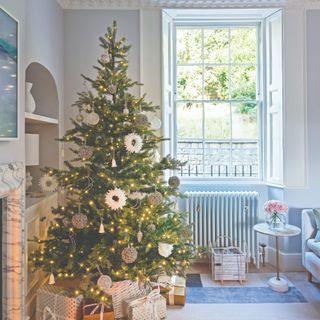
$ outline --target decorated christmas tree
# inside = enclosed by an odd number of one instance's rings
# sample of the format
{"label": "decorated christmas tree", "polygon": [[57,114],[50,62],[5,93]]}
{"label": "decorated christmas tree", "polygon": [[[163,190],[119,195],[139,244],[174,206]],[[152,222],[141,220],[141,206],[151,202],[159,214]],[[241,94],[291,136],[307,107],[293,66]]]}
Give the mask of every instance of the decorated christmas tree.
{"label": "decorated christmas tree", "polygon": [[116,23],[100,39],[103,52],[98,62],[96,79],[91,79],[84,76],[86,82],[91,84],[92,89],[81,92],[74,106],[78,108],[79,112],[75,120],[72,120],[73,128],[67,131],[61,141],[66,144],[70,143],[70,149],[75,155],[73,160],[65,161],[65,170],[49,169],[42,182],[55,188],[55,184],[65,199],[61,205],[52,210],[55,218],[48,230],[48,239],[38,239],[41,248],[31,255],[34,268],[40,268],[50,275],[49,283],[53,284],[58,279],[80,279],[82,284],[88,284],[83,293],[100,301],[106,298],[105,293],[113,282],[127,279],[147,283],[162,273],[183,273],[188,266],[192,251],[190,240],[191,232],[185,221],[185,215],[175,210],[178,196],[179,178],[173,175],[165,182],[164,177],[164,170],[178,170],[182,164],[168,156],[161,159],[157,150],[163,139],[154,133],[162,124],[155,114],[155,107],[145,101],[145,97],[136,97],[129,93],[129,89],[139,84],[130,80],[127,75],[128,62],[127,55],[130,47],[124,44],[125,39],[116,40]]}

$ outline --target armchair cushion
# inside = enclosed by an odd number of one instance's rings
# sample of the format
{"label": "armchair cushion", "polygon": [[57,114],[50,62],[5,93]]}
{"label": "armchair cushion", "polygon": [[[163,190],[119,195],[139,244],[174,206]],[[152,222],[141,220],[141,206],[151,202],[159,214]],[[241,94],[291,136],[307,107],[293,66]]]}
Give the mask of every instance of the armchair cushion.
{"label": "armchair cushion", "polygon": [[313,213],[314,217],[316,223],[317,231],[315,238],[316,243],[317,242],[320,242],[320,209],[313,209]]}
{"label": "armchair cushion", "polygon": [[319,257],[320,257],[320,242],[315,241],[315,239],[310,239],[307,241],[307,245],[309,249],[313,252]]}

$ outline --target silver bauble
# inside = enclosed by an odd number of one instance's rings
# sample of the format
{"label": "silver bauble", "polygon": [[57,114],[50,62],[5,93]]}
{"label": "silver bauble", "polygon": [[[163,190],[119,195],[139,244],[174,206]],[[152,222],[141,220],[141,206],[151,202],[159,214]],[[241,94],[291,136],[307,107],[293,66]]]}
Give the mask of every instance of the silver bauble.
{"label": "silver bauble", "polygon": [[77,229],[83,229],[87,226],[88,220],[87,216],[81,213],[76,213],[78,214],[74,214],[72,218],[72,225]]}
{"label": "silver bauble", "polygon": [[86,122],[91,125],[95,125],[99,123],[100,119],[99,115],[97,113],[93,112],[92,112],[88,114],[86,118]]}
{"label": "silver bauble", "polygon": [[175,188],[179,187],[180,183],[180,181],[179,177],[175,176],[173,176],[169,178],[168,183],[170,187]]}
{"label": "silver bauble", "polygon": [[161,193],[157,191],[148,195],[148,200],[151,205],[156,206],[160,205],[162,202],[163,198]]}
{"label": "silver bauble", "polygon": [[150,125],[153,130],[158,130],[160,129],[162,124],[160,119],[157,117],[153,117],[150,122]]}
{"label": "silver bauble", "polygon": [[142,125],[146,126],[149,125],[148,117],[143,113],[140,113],[135,116],[135,123],[138,125]]}

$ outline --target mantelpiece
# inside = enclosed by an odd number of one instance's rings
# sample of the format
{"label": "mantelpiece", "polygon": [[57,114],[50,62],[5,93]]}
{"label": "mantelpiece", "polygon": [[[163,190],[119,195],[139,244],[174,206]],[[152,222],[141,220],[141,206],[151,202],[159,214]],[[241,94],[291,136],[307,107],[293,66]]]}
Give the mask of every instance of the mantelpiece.
{"label": "mantelpiece", "polygon": [[21,320],[24,316],[24,206],[24,169],[23,164],[19,162],[0,165],[0,198],[6,198],[6,211],[4,212],[3,225],[5,225],[3,236],[3,278],[6,282],[4,288],[2,305],[3,311],[2,320]]}

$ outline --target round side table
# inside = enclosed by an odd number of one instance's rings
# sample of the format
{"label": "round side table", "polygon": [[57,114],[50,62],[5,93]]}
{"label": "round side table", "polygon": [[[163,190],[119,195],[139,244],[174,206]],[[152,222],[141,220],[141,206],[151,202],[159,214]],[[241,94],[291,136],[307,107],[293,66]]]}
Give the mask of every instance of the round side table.
{"label": "round side table", "polygon": [[285,229],[279,230],[274,230],[270,229],[268,225],[265,223],[261,223],[259,224],[254,225],[253,229],[257,232],[271,236],[275,236],[276,240],[276,269],[277,273],[276,277],[272,277],[268,282],[268,283],[272,290],[276,291],[277,292],[284,292],[288,291],[288,284],[286,280],[280,277],[279,272],[279,249],[278,238],[281,237],[286,237],[295,236],[301,233],[301,229],[295,226],[291,225],[286,225]]}

